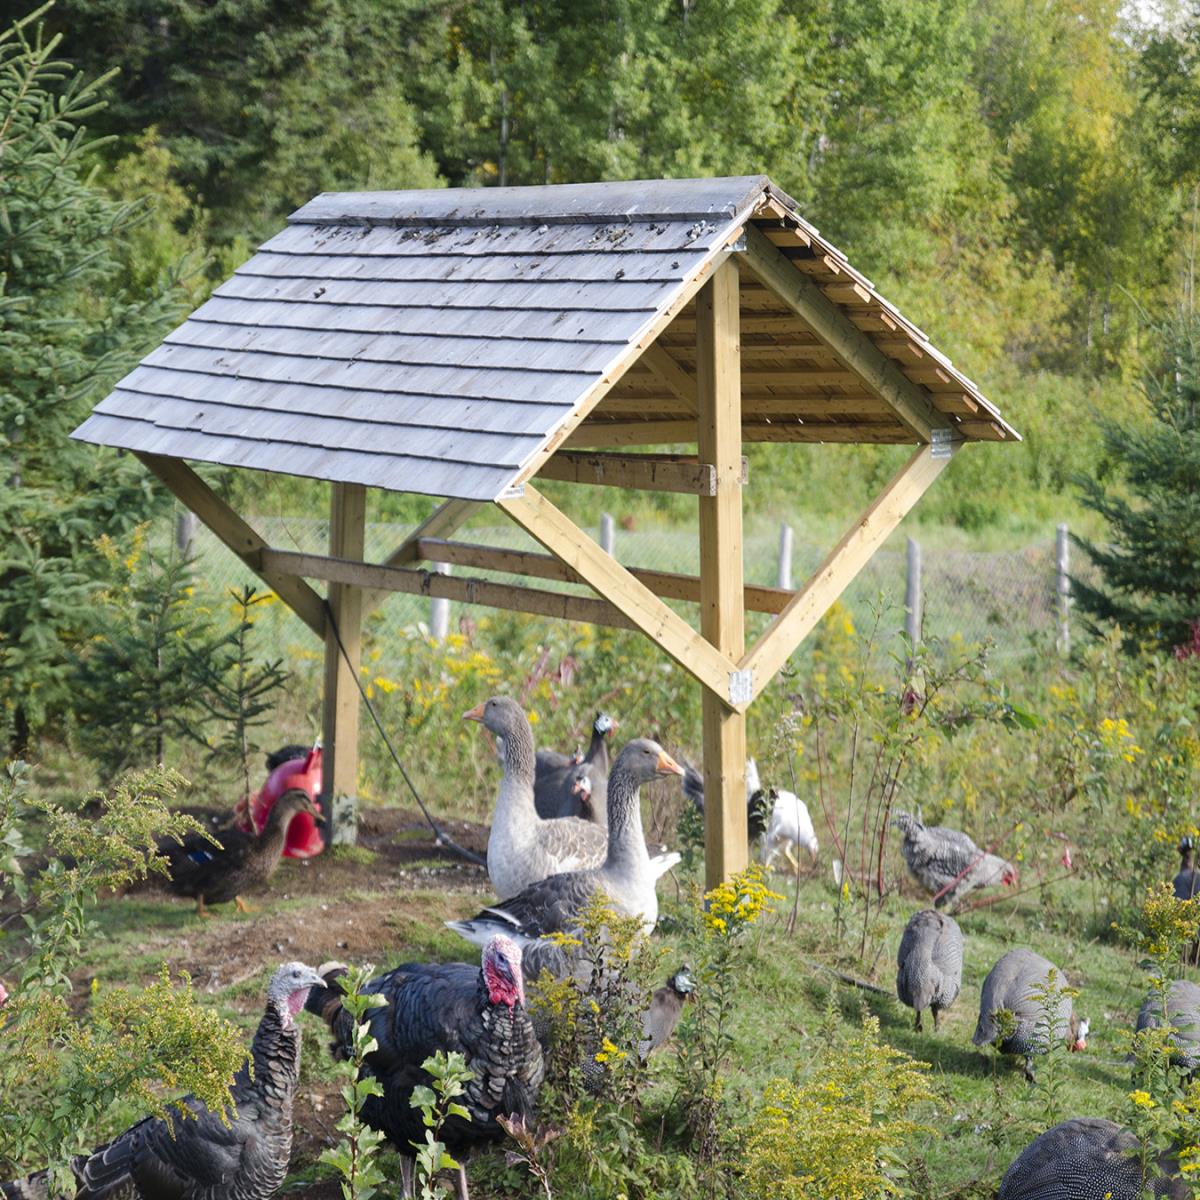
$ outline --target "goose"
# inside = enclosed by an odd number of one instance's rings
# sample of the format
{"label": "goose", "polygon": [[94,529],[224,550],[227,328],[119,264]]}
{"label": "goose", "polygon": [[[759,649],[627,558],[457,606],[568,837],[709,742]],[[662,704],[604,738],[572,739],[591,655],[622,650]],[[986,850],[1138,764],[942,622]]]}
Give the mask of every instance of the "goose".
{"label": "goose", "polygon": [[1163,1200],[1185,1200],[1193,1194],[1182,1178],[1165,1178],[1162,1171],[1175,1175],[1175,1164],[1160,1158],[1153,1179],[1144,1180],[1138,1155],[1139,1141],[1131,1131],[1106,1120],[1078,1116],[1052,1127],[1029,1144],[1005,1172],[996,1200],[1113,1200],[1142,1200],[1148,1193]]}
{"label": "goose", "polygon": [[536,811],[544,819],[583,815],[580,803],[580,793],[574,785],[582,778],[587,779],[589,792],[598,801],[594,811],[603,825],[609,763],[608,742],[620,724],[607,713],[599,712],[594,718],[590,743],[586,754],[570,756],[545,749],[536,752],[534,795]]}
{"label": "goose", "polygon": [[[1001,1010],[1009,1010],[1016,1019],[1015,1030],[999,1044],[1003,1053],[1025,1056],[1024,1074],[1031,1083],[1034,1079],[1033,1056],[1048,1049],[1039,1036],[1038,1024],[1042,1017],[1041,1006],[1033,994],[1047,984],[1050,972],[1054,970],[1059,985],[1065,985],[1067,979],[1052,963],[1028,949],[1019,947],[1004,954],[993,967],[984,981],[981,996],[979,1018],[972,1042],[979,1047],[991,1044],[1001,1035],[994,1016]],[[1054,1035],[1064,1037],[1072,1051],[1085,1050],[1089,1023],[1075,1014],[1070,997],[1062,996],[1058,1001],[1054,1021]]]}
{"label": "goose", "polygon": [[902,831],[901,849],[909,872],[934,899],[934,906],[954,905],[973,890],[1001,883],[1010,885],[1016,882],[1017,874],[1013,866],[995,855],[983,852],[966,833],[940,826],[928,827],[909,813],[897,811],[890,823]]}
{"label": "goose", "polygon": [[934,1029],[938,1029],[941,1012],[952,1004],[960,992],[963,955],[963,940],[961,930],[953,918],[933,910],[924,910],[913,915],[903,933],[898,952],[897,994],[902,1003],[915,1010],[914,1030],[922,1031],[922,1011],[928,1008],[932,1012]]}
{"label": "goose", "polygon": [[652,929],[657,919],[656,881],[661,872],[651,863],[642,828],[639,794],[641,784],[671,774],[682,775],[683,769],[654,741],[641,737],[628,743],[621,751],[609,776],[607,852],[602,865],[587,869],[557,873],[533,883],[468,920],[446,922],[447,926],[474,944],[483,945],[496,934],[507,934],[524,948],[534,945],[543,934],[575,930],[579,916],[593,895],[601,891],[618,914],[641,918],[647,929]]}

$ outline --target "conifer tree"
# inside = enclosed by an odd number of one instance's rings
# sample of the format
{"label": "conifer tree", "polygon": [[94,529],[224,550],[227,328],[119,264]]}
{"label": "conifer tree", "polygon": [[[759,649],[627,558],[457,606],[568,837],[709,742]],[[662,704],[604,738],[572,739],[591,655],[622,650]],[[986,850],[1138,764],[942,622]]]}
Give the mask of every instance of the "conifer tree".
{"label": "conifer tree", "polygon": [[1195,623],[1200,620],[1200,316],[1185,312],[1166,320],[1157,331],[1159,354],[1143,380],[1150,418],[1144,422],[1131,421],[1125,412],[1101,422],[1106,454],[1117,470],[1114,481],[1088,476],[1079,480],[1083,503],[1108,521],[1109,531],[1105,541],[1077,540],[1102,573],[1102,582],[1093,587],[1076,578],[1072,585],[1078,606],[1098,625],[1120,625],[1131,642],[1148,642],[1167,648],[1191,644]]}

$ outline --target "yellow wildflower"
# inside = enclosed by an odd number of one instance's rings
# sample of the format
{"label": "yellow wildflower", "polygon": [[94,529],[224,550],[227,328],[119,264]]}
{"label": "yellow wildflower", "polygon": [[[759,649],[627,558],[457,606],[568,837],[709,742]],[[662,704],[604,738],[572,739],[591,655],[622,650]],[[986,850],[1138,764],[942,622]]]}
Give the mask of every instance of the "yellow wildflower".
{"label": "yellow wildflower", "polygon": [[1136,1090],[1128,1094],[1129,1098],[1136,1106],[1148,1109],[1156,1107],[1155,1102],[1150,1096],[1148,1092],[1141,1090]]}

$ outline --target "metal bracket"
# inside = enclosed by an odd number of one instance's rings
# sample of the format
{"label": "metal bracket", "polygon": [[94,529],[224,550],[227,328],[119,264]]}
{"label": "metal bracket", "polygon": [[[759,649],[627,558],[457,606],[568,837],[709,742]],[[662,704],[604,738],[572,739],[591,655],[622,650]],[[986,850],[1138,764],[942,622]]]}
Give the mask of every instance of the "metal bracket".
{"label": "metal bracket", "polygon": [[744,227],[735,240],[727,244],[726,249],[729,252],[745,252],[747,249],[747,239]]}
{"label": "metal bracket", "polygon": [[731,705],[749,704],[753,698],[753,669],[747,669],[729,672],[729,701]]}
{"label": "metal bracket", "polygon": [[952,432],[951,428],[936,427],[931,430],[930,453],[933,460],[949,459],[952,454]]}
{"label": "metal bracket", "polygon": [[509,499],[520,498],[525,495],[525,483],[519,483],[505,488],[496,498],[496,502]]}

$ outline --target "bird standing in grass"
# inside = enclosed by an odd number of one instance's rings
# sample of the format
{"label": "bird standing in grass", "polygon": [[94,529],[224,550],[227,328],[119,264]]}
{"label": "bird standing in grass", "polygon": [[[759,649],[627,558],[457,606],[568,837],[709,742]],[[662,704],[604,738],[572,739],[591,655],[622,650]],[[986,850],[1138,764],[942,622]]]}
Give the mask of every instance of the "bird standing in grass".
{"label": "bird standing in grass", "polygon": [[935,1030],[939,1027],[940,1013],[952,1004],[960,992],[963,960],[963,940],[961,930],[953,918],[932,909],[915,913],[908,923],[902,937],[898,953],[897,994],[902,1003],[915,1010],[915,1031],[922,1031],[922,1014],[925,1009],[931,1010]]}
{"label": "bird standing in grass", "polygon": [[[294,961],[278,968],[268,986],[266,1010],[252,1042],[251,1062],[238,1071],[230,1091],[234,1104],[225,1114],[215,1113],[190,1096],[179,1102],[190,1111],[188,1118],[176,1117],[170,1125],[163,1119],[147,1117],[89,1155],[78,1155],[69,1163],[76,1182],[75,1200],[269,1200],[282,1185],[288,1169],[292,1138],[292,1107],[299,1074],[301,1037],[294,1018],[303,1006],[311,988],[324,982],[314,969]],[[47,1200],[48,1176],[42,1172],[24,1179],[0,1184],[0,1195],[7,1200]]]}
{"label": "bird standing in grass", "polygon": [[1177,900],[1190,900],[1200,894],[1200,872],[1194,867],[1195,844],[1192,836],[1185,836],[1181,839],[1178,849],[1181,856],[1181,866],[1173,881],[1173,890]]}
{"label": "bird standing in grass", "polygon": [[954,906],[973,890],[998,884],[1011,885],[1017,881],[1017,870],[1008,862],[979,848],[965,833],[942,826],[927,827],[917,818],[906,812],[895,812],[890,823],[901,830],[902,838],[901,850],[910,873],[934,899],[935,907]]}

